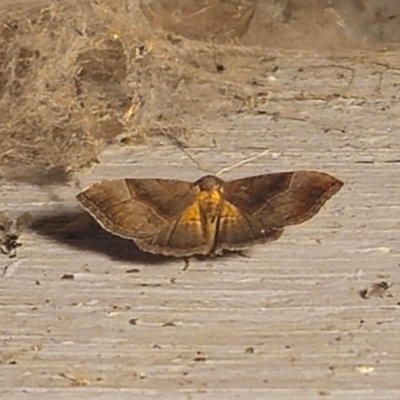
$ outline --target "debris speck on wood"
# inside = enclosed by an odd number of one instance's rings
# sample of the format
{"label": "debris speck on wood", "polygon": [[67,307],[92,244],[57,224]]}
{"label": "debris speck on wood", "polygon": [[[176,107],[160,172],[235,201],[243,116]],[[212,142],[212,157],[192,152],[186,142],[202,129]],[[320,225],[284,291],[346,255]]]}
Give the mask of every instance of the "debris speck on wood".
{"label": "debris speck on wood", "polygon": [[161,325],[164,327],[175,327],[176,325],[174,322],[170,321],[168,322],[166,322]]}
{"label": "debris speck on wood", "polygon": [[382,282],[372,284],[369,288],[363,289],[359,291],[360,298],[367,299],[371,297],[383,297],[384,295],[387,291],[392,285],[384,281],[380,281]]}
{"label": "debris speck on wood", "polygon": [[131,268],[133,269],[129,269],[125,272],[128,273],[138,273],[141,271],[137,268]]}
{"label": "debris speck on wood", "polygon": [[2,254],[7,255],[11,258],[16,257],[16,249],[23,245],[17,241],[19,237],[22,232],[23,228],[27,226],[31,220],[31,215],[27,212],[22,214],[16,218],[11,218],[4,212],[0,211],[0,250]]}

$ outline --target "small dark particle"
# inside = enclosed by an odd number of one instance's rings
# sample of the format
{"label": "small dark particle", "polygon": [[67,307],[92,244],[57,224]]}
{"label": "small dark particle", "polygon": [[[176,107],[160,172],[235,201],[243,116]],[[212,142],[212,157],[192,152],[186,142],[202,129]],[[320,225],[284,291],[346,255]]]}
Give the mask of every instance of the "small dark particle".
{"label": "small dark particle", "polygon": [[157,283],[155,284],[141,283],[140,286],[143,287],[161,287],[161,284]]}
{"label": "small dark particle", "polygon": [[248,354],[252,354],[254,353],[254,349],[253,347],[249,347],[245,349],[245,353]]}
{"label": "small dark particle", "polygon": [[137,325],[138,318],[133,318],[129,320],[129,324],[133,325]]}
{"label": "small dark particle", "polygon": [[31,219],[31,215],[26,212],[14,219],[9,218],[4,212],[0,211],[0,252],[5,255],[7,255],[11,258],[16,257],[16,249],[23,245],[17,241],[24,227],[25,227],[30,223]]}
{"label": "small dark particle", "polygon": [[143,45],[139,45],[141,46],[137,47],[137,49],[141,56],[142,55],[143,55],[146,49],[147,48]]}
{"label": "small dark particle", "polygon": [[166,322],[161,325],[164,327],[175,327],[176,325],[174,322],[170,321],[168,322]]}
{"label": "small dark particle", "polygon": [[382,281],[378,283],[374,283],[371,287],[367,289],[363,289],[358,292],[361,298],[366,299],[370,298],[371,297],[383,297],[383,296],[392,285],[384,281]]}
{"label": "small dark particle", "polygon": [[205,362],[207,360],[206,357],[195,357],[193,360],[196,362]]}
{"label": "small dark particle", "polygon": [[322,390],[318,391],[318,394],[321,396],[329,396],[330,394],[330,392],[328,391],[327,391]]}
{"label": "small dark particle", "polygon": [[367,289],[363,289],[359,291],[359,294],[361,298],[365,299],[369,298],[367,296],[368,291]]}
{"label": "small dark particle", "polygon": [[65,274],[60,278],[63,280],[72,280],[74,279],[74,275],[72,274]]}
{"label": "small dark particle", "polygon": [[217,63],[216,65],[216,69],[218,73],[220,73],[224,71],[225,71],[225,69],[224,65]]}
{"label": "small dark particle", "polygon": [[127,269],[126,273],[139,273],[140,271],[140,270],[136,268],[133,268],[128,270]]}

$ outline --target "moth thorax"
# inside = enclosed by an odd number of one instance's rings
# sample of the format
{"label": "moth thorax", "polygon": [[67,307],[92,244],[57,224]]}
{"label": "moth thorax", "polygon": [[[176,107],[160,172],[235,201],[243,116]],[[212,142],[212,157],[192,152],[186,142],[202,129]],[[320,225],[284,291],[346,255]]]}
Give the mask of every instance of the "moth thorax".
{"label": "moth thorax", "polygon": [[221,201],[221,195],[217,189],[212,189],[212,190],[200,192],[198,197],[199,205],[201,212],[201,214],[205,220],[206,224],[211,224],[216,221],[220,211]]}

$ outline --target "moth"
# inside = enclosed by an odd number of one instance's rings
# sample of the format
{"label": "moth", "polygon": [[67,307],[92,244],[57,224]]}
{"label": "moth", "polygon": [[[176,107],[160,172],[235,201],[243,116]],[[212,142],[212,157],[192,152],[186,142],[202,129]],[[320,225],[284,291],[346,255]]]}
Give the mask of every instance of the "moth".
{"label": "moth", "polygon": [[226,181],[212,175],[205,176],[195,182],[167,179],[128,179],[106,180],[94,184],[77,196],[81,204],[98,222],[104,228],[112,233],[134,241],[139,248],[147,252],[178,257],[219,254],[225,251],[240,251],[252,245],[264,243],[278,238],[282,233],[285,226],[299,224],[309,219],[317,213],[328,199],[342,187],[343,183],[331,175],[321,172],[307,171],[288,172],[267,174]]}

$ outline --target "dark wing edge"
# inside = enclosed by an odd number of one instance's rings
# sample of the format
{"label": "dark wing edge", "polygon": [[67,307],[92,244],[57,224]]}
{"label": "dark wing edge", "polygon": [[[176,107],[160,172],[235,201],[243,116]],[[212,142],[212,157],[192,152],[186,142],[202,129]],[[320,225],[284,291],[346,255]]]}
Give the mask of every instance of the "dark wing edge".
{"label": "dark wing edge", "polygon": [[[301,211],[296,213],[296,210],[291,209],[290,204],[286,204],[282,199],[278,197],[277,204],[281,203],[283,208],[287,207],[288,211],[285,220],[287,225],[293,225],[302,223],[310,219],[317,214],[327,201],[340,190],[344,183],[331,175],[322,172],[310,171],[299,171],[293,173],[291,184],[288,189],[288,193],[292,194],[288,198],[298,199],[297,207]],[[281,196],[285,194],[283,192]]]}
{"label": "dark wing edge", "polygon": [[[87,189],[76,196],[78,200],[85,209],[96,221],[103,229],[119,236],[123,238],[129,239],[133,239],[135,233],[120,224],[116,224],[113,220],[108,214],[107,211],[102,208],[102,206],[97,203],[97,197],[96,195],[98,191],[104,191],[104,182],[108,186],[107,180],[102,182],[96,183],[91,186]],[[126,200],[123,202],[119,202],[119,205],[123,205],[123,203],[130,200]],[[119,181],[118,184],[122,184],[123,181]],[[117,181],[108,181],[111,182],[117,182]],[[112,189],[107,187],[107,189]]]}
{"label": "dark wing edge", "polygon": [[227,201],[235,206],[250,219],[261,218],[263,221],[262,225],[267,229],[272,228],[280,229],[287,225],[299,224],[313,217],[321,208],[327,200],[340,190],[343,185],[341,181],[326,173],[313,171],[296,171],[261,175],[231,181],[224,183],[224,197]]}

